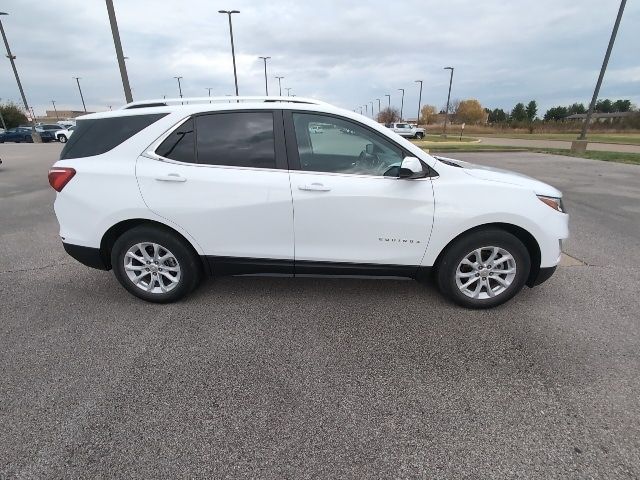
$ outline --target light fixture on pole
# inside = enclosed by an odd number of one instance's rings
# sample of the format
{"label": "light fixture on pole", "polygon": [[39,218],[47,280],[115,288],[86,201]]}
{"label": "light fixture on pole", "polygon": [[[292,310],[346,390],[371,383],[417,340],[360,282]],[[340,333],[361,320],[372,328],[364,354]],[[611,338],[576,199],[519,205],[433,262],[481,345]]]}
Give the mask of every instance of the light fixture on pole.
{"label": "light fixture on pole", "polygon": [[231,15],[237,13],[241,12],[237,10],[219,10],[218,13],[227,14],[228,16],[229,27],[231,44],[233,65],[235,86],[235,92],[237,97],[239,95],[238,90],[238,85],[236,65],[235,52],[232,24]]}
{"label": "light fixture on pole", "polygon": [[423,81],[421,80],[416,80],[415,82],[420,84],[419,96],[418,109],[417,122],[418,126],[420,124],[421,104],[421,100]]}
{"label": "light fixture on pole", "polygon": [[[8,41],[1,20],[0,21],[0,32],[3,38],[4,43],[7,51],[7,58],[9,58],[24,105],[24,107],[27,113],[29,112],[29,108],[15,64],[16,57],[11,53]],[[32,130],[31,134],[32,138],[35,143],[41,143],[42,140],[39,134],[36,130],[35,125],[35,119],[32,119]],[[0,12],[0,16],[8,15],[8,13],[4,12]]]}
{"label": "light fixture on pole", "polygon": [[263,59],[264,64],[264,68],[265,88],[265,95],[268,96],[268,90],[267,71],[267,60],[271,58],[270,56],[259,56],[260,59]]}
{"label": "light fixture on pole", "polygon": [[83,106],[84,112],[88,112],[87,111],[81,88],[79,81],[82,78],[80,77],[71,77],[75,79],[76,79],[77,84],[81,99]]}
{"label": "light fixture on pole", "polygon": [[278,79],[279,92],[279,96],[282,96],[282,90],[281,83],[281,79],[286,78],[283,76],[276,76],[274,77]]}
{"label": "light fixture on pole", "polygon": [[452,84],[452,80],[454,71],[454,67],[444,67],[445,70],[450,70],[450,78],[447,102],[445,114],[445,118],[443,134],[443,135],[445,139],[447,135],[446,132],[449,112],[450,98]]}

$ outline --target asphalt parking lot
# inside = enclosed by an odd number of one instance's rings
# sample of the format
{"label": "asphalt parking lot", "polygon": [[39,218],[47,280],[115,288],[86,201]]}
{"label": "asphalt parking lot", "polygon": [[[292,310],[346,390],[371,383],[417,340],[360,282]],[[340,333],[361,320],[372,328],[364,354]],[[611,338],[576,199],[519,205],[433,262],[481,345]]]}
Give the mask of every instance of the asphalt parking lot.
{"label": "asphalt parking lot", "polygon": [[562,188],[571,218],[571,239],[564,244],[567,253],[585,264],[563,267],[545,285],[524,291],[510,303],[490,311],[467,311],[446,302],[432,286],[410,281],[308,278],[226,278],[208,282],[184,302],[166,306],[145,303],[124,292],[111,273],[92,270],[73,261],[62,249],[52,208],[55,193],[47,184],[46,171],[57,157],[61,145],[0,145],[0,308],[0,478],[122,477],[297,478],[639,478],[640,470],[640,167],[531,153],[465,153],[454,157],[523,172]]}

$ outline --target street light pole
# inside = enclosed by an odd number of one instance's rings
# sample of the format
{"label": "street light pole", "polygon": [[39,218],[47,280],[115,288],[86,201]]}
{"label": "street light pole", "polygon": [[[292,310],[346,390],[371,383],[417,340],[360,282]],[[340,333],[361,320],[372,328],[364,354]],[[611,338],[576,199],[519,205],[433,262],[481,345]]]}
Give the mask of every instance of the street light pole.
{"label": "street light pole", "polygon": [[454,71],[454,67],[444,67],[445,70],[450,70],[450,78],[447,102],[445,114],[445,118],[443,134],[444,138],[447,136],[446,131],[448,120],[449,110],[450,98],[452,83],[452,79]]}
{"label": "street light pole", "polygon": [[81,88],[80,86],[79,79],[82,77],[71,77],[77,80],[77,84],[81,98],[81,99],[85,113],[87,111]]}
{"label": "street light pole", "polygon": [[[16,79],[21,96],[23,101],[24,107],[27,113],[29,112],[29,107],[20,80],[15,63],[15,59],[16,57],[12,55],[6,35],[1,20],[0,21],[0,29],[7,52],[7,56],[9,59]],[[32,118],[32,130],[31,135],[34,143],[41,143],[42,141],[41,137],[37,132],[35,126],[35,118]],[[0,12],[0,16],[9,15],[4,12]]]}
{"label": "street light pole", "polygon": [[279,96],[282,96],[282,92],[281,81],[282,78],[283,80],[284,76],[276,76],[274,77],[278,79],[279,91]]}
{"label": "street light pole", "polygon": [[231,44],[233,65],[234,72],[235,90],[236,96],[239,96],[238,89],[237,71],[236,67],[235,50],[232,25],[231,15],[235,13],[241,13],[237,10],[219,10],[218,14],[219,13],[227,14],[228,16],[229,27]]}
{"label": "street light pole", "polygon": [[290,96],[290,90],[293,88],[289,87],[286,87],[285,90],[287,90],[287,96]]}
{"label": "street light pole", "polygon": [[[586,140],[586,137],[590,121],[597,99],[610,56],[617,34],[617,33],[626,3],[626,0],[621,0],[620,6],[618,12],[612,32],[597,82],[589,108],[578,140]],[[585,144],[585,150],[586,148],[586,142]]]}
{"label": "street light pole", "polygon": [[[208,97],[211,97],[211,89],[212,91],[213,87],[206,87],[206,88],[208,91]],[[210,102],[211,104],[211,101]]]}
{"label": "street light pole", "polygon": [[271,58],[270,56],[260,56],[259,58],[263,59],[264,63],[264,68],[265,88],[265,95],[268,96],[268,90],[267,71],[267,60]]}
{"label": "street light pole", "polygon": [[59,118],[55,104],[55,100],[51,100],[54,108],[55,116],[56,114],[56,119],[59,120]]}
{"label": "street light pole", "polygon": [[390,109],[391,104],[390,102],[390,98],[391,98],[390,94],[385,94],[386,97],[388,97],[388,108]]}
{"label": "street light pole", "polygon": [[113,4],[113,0],[105,0],[109,18],[117,59],[122,81],[126,102],[129,103],[133,101],[132,95],[125,63],[125,59],[123,52]]}
{"label": "street light pole", "polygon": [[373,119],[374,117],[374,102],[372,101],[368,103],[372,104],[371,105],[372,107],[372,111],[371,114]]}
{"label": "street light pole", "polygon": [[421,99],[423,82],[422,80],[416,80],[415,82],[420,84],[419,98],[418,107],[417,124],[420,125],[421,104]]}
{"label": "street light pole", "polygon": [[376,100],[377,100],[379,109],[379,116],[381,112],[381,101],[378,97]]}
{"label": "street light pole", "polygon": [[405,91],[403,88],[397,89],[402,92],[401,103],[400,118],[401,122],[403,118],[403,111],[404,95]]}

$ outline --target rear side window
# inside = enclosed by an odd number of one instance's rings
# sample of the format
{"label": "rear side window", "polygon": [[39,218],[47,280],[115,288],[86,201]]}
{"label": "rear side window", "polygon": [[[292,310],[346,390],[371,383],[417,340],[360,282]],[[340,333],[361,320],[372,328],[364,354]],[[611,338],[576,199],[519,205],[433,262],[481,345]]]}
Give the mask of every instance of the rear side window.
{"label": "rear side window", "polygon": [[69,139],[61,153],[60,159],[69,159],[100,155],[116,147],[134,135],[166,115],[166,114],[127,116],[86,120],[79,120],[73,134]]}
{"label": "rear side window", "polygon": [[160,145],[156,150],[156,154],[166,158],[182,162],[191,163],[195,163],[195,144],[194,121],[191,117],[171,133]]}
{"label": "rear side window", "polygon": [[235,112],[231,113],[220,113],[196,116],[197,138],[197,162],[202,164],[260,168],[276,168],[274,132],[274,122],[272,112]]}

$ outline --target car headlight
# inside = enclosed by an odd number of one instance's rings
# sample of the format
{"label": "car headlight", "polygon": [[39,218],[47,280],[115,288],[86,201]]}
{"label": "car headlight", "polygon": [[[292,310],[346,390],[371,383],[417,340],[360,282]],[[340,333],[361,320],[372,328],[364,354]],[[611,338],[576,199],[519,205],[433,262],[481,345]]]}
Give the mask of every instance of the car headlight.
{"label": "car headlight", "polygon": [[537,195],[538,199],[555,210],[560,212],[565,213],[564,207],[561,198],[552,197],[540,195]]}

